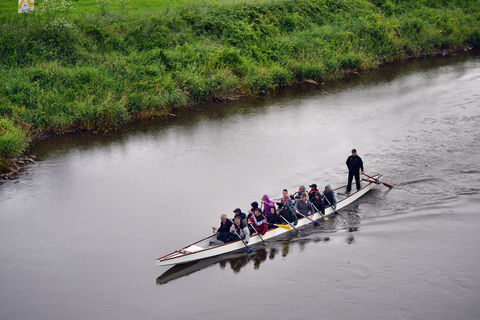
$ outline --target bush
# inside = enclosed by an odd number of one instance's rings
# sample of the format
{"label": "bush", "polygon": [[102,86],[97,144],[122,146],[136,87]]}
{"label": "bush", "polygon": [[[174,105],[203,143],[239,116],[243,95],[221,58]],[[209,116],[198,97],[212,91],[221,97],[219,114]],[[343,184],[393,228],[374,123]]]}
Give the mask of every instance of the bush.
{"label": "bush", "polygon": [[28,143],[27,138],[22,129],[16,127],[12,121],[7,118],[0,118],[0,158],[12,158],[16,156],[25,149]]}

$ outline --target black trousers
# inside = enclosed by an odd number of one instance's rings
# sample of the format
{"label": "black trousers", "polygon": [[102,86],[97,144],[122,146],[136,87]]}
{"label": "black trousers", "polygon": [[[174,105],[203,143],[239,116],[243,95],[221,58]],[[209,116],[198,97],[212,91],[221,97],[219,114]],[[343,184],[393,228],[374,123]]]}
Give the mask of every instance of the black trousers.
{"label": "black trousers", "polygon": [[351,186],[353,178],[354,177],[355,177],[356,185],[356,189],[359,190],[360,190],[361,186],[360,185],[360,175],[359,170],[355,171],[356,172],[349,171],[348,179],[347,190],[345,191],[350,192],[351,190]]}

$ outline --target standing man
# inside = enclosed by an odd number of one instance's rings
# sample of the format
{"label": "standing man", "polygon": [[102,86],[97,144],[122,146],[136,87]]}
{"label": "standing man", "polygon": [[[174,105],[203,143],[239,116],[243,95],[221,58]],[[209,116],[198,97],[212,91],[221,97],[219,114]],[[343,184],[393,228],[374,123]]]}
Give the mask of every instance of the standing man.
{"label": "standing man", "polygon": [[352,155],[347,158],[346,164],[349,170],[348,181],[346,192],[348,194],[349,194],[351,190],[351,186],[353,177],[355,177],[357,191],[361,189],[360,182],[360,174],[363,174],[364,169],[363,166],[363,162],[361,158],[357,155],[357,153],[356,149],[352,149]]}

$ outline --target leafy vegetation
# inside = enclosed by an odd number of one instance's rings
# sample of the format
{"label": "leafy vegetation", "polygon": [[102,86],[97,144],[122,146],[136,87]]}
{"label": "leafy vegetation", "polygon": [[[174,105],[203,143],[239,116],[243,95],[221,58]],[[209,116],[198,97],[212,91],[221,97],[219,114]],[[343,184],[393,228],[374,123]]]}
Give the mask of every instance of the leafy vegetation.
{"label": "leafy vegetation", "polygon": [[381,64],[408,56],[428,55],[439,51],[480,45],[480,0],[305,0],[223,1],[193,2],[185,0],[172,1],[175,7],[167,7],[168,0],[122,0],[118,2],[108,2],[57,0],[38,0],[26,26],[12,6],[13,14],[7,13],[7,0],[0,0],[0,112],[4,128],[0,133],[0,156],[10,157],[25,147],[27,127],[29,136],[44,132],[62,133],[68,130],[110,130],[119,127],[134,118],[167,114],[174,108],[226,97],[232,94],[254,95],[307,79],[322,81],[340,78],[351,71],[377,67]]}

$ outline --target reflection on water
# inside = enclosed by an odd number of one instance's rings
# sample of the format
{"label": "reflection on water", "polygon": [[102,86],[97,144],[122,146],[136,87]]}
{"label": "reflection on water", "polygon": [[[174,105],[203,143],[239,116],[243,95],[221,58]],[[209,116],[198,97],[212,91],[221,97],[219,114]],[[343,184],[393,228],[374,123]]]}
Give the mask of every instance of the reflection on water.
{"label": "reflection on water", "polygon": [[185,264],[175,265],[166,271],[156,279],[156,284],[161,285],[173,280],[189,275],[195,272],[218,264],[221,269],[226,268],[228,264],[230,268],[234,273],[239,273],[241,269],[251,263],[253,263],[253,269],[258,270],[263,262],[267,261],[267,256],[269,260],[273,260],[278,253],[282,252],[282,257],[287,257],[290,245],[287,241],[283,243],[269,243],[269,248],[259,248],[250,254],[244,250],[240,252],[201,260]]}
{"label": "reflection on water", "polygon": [[[296,246],[300,251],[304,251],[309,243],[317,243],[322,241],[326,242],[330,241],[330,237],[325,235],[334,232],[347,231],[351,233],[359,230],[358,225],[361,222],[359,216],[354,213],[355,208],[350,208],[337,215],[333,215],[319,226],[317,225],[309,225],[301,229],[305,232],[303,236],[293,233],[286,235],[282,238],[278,239],[270,240],[266,246],[254,248],[253,253],[249,253],[243,249],[236,252],[205,259],[184,264],[175,265],[167,270],[155,279],[158,286],[204,269],[217,265],[222,269],[229,267],[235,273],[239,273],[246,265],[253,264],[254,271],[260,269],[261,264],[273,260],[280,254],[281,258],[287,258],[292,246]],[[349,233],[345,238],[348,244],[352,244],[354,237]],[[351,216],[355,216],[354,223],[350,222]]]}

